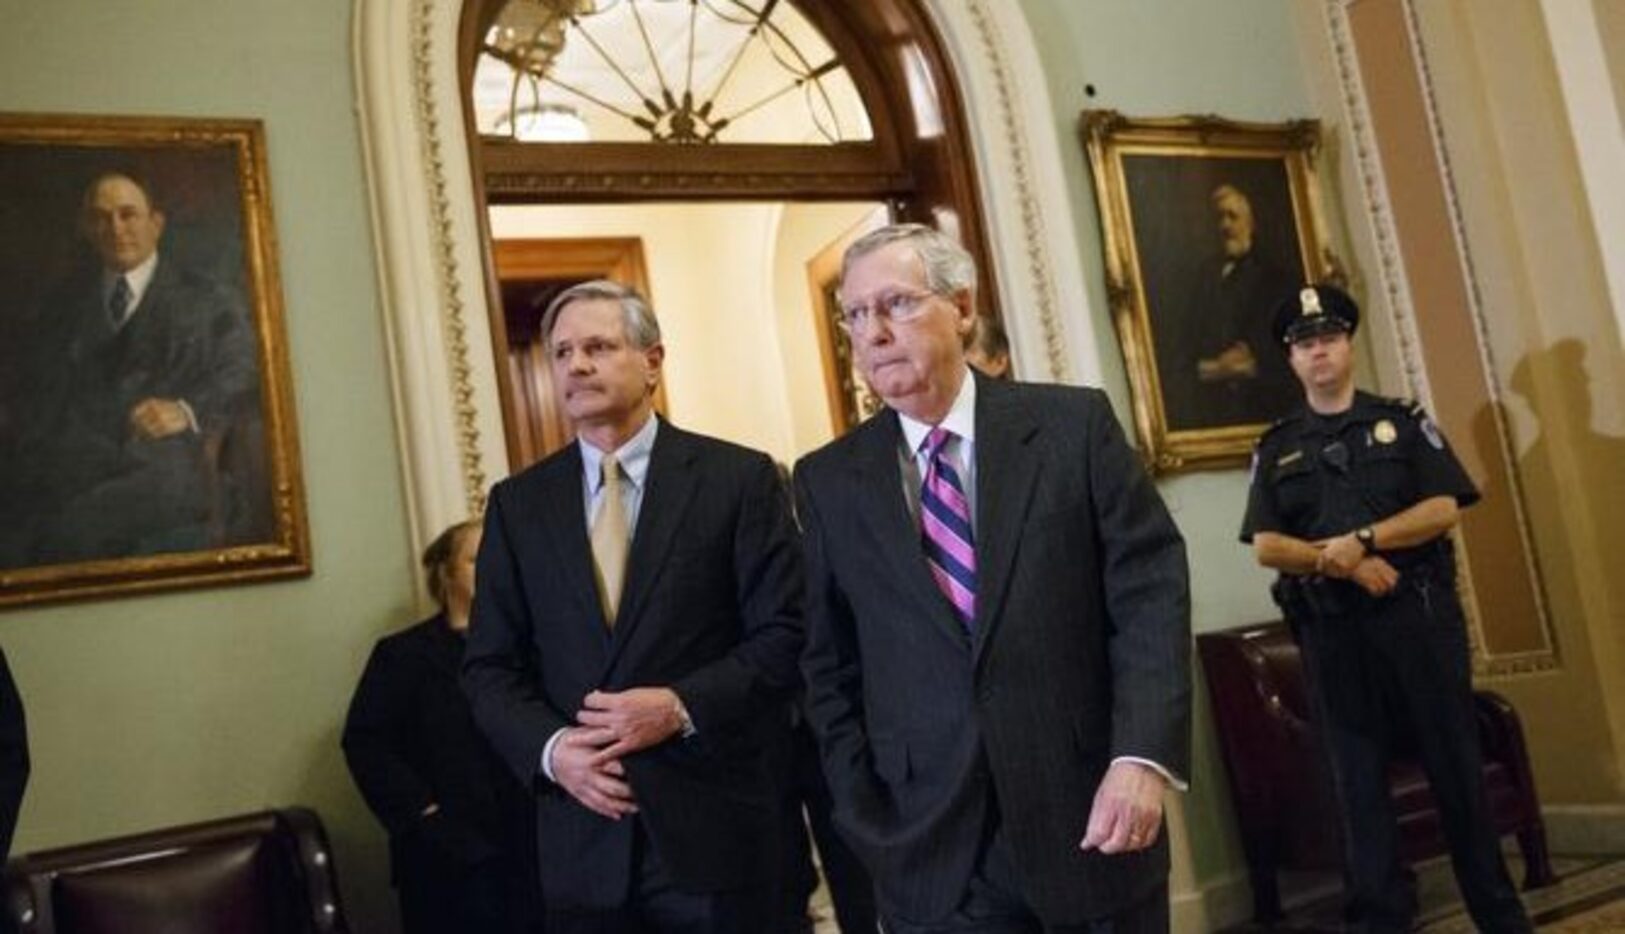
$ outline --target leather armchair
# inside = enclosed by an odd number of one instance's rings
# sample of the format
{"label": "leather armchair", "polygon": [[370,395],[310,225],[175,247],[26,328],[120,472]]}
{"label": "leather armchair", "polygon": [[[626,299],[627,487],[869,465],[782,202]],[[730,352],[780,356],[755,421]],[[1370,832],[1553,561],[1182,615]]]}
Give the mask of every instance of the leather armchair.
{"label": "leather armchair", "polygon": [[330,848],[319,818],[312,810],[291,807],[24,855],[12,859],[5,868],[6,919],[22,934],[119,934],[231,932],[235,934],[342,934],[347,931]]}
{"label": "leather armchair", "polygon": [[[1242,834],[1253,891],[1255,919],[1266,923],[1282,916],[1277,875],[1278,869],[1340,870],[1343,856],[1336,799],[1312,721],[1299,650],[1285,624],[1271,623],[1201,634],[1196,640],[1208,686],[1220,745]],[[1497,831],[1515,834],[1526,864],[1525,890],[1554,882],[1540,810],[1519,717],[1508,701],[1490,691],[1475,691],[1487,797]],[[1400,735],[1389,773],[1402,857],[1411,862],[1447,852],[1440,816],[1420,763],[1406,751],[1406,739]]]}

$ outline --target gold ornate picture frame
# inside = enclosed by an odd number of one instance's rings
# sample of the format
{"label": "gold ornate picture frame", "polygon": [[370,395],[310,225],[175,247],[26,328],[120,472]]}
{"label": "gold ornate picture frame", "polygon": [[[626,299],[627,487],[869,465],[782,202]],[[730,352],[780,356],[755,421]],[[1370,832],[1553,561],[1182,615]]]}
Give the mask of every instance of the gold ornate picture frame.
{"label": "gold ornate picture frame", "polygon": [[0,344],[0,607],[305,575],[312,567],[270,200],[263,125],[251,120],[0,114]]}
{"label": "gold ornate picture frame", "polygon": [[1254,442],[1270,422],[1301,402],[1302,391],[1269,331],[1274,305],[1308,282],[1335,281],[1337,265],[1321,223],[1314,163],[1321,139],[1318,122],[1306,120],[1275,124],[1245,123],[1213,117],[1134,119],[1113,111],[1085,111],[1081,128],[1101,215],[1108,296],[1132,392],[1135,422],[1143,456],[1155,472],[1224,468],[1245,464]]}

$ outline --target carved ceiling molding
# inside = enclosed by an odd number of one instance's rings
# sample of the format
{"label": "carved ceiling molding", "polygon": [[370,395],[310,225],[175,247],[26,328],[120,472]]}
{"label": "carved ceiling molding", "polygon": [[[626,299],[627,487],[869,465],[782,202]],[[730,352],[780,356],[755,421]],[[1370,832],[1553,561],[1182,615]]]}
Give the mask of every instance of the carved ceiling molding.
{"label": "carved ceiling molding", "polygon": [[908,178],[903,175],[850,174],[820,174],[702,175],[640,171],[608,172],[594,170],[568,175],[545,173],[505,172],[487,173],[486,192],[493,198],[511,199],[528,195],[579,195],[596,199],[636,200],[641,198],[759,196],[764,192],[794,191],[825,197],[872,191],[877,183],[896,188],[907,186]]}

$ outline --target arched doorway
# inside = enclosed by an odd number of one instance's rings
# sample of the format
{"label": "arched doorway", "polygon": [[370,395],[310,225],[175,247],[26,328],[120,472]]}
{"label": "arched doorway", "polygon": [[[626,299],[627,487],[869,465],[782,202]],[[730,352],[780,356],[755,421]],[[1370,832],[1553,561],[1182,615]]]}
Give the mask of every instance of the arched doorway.
{"label": "arched doorway", "polygon": [[[971,250],[984,274],[979,296],[982,314],[997,318],[997,288],[979,204],[975,167],[959,92],[940,38],[919,0],[588,0],[467,0],[459,26],[458,69],[476,193],[484,205],[599,205],[623,203],[838,202],[879,204],[890,219],[926,222],[954,234]],[[502,296],[515,293],[509,273],[487,253],[487,278],[509,466],[517,468],[536,458],[535,438],[559,435],[535,410],[536,384],[517,382],[532,334],[512,328],[517,309],[503,307]],[[845,358],[845,347],[824,347],[825,357]],[[838,366],[826,365],[826,380],[840,380]]]}
{"label": "arched doorway", "polygon": [[[379,281],[410,525],[419,548],[434,531],[481,508],[488,485],[507,473],[508,458],[488,313],[483,199],[474,190],[458,55],[465,0],[355,0],[356,83]],[[966,140],[973,150],[987,253],[997,286],[983,290],[996,297],[1025,377],[1101,383],[1103,363],[1117,352],[1095,287],[1086,282],[1079,235],[1062,209],[1069,197],[1062,151],[1077,144],[1054,115],[1033,35],[1020,8],[988,0],[917,0],[941,39],[964,104]]]}

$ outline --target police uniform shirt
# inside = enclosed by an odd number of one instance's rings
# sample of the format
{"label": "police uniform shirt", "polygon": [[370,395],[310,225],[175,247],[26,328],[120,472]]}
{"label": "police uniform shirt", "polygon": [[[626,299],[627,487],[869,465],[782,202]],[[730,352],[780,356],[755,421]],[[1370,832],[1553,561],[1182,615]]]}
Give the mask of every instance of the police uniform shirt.
{"label": "police uniform shirt", "polygon": [[1463,508],[1479,500],[1478,491],[1421,405],[1357,392],[1349,410],[1333,416],[1319,415],[1306,406],[1272,426],[1260,440],[1255,452],[1248,506],[1239,538],[1249,544],[1258,532],[1273,532],[1311,541],[1338,535],[1381,520],[1434,496],[1449,495]]}

